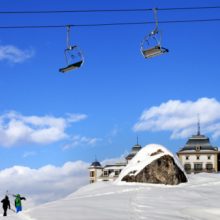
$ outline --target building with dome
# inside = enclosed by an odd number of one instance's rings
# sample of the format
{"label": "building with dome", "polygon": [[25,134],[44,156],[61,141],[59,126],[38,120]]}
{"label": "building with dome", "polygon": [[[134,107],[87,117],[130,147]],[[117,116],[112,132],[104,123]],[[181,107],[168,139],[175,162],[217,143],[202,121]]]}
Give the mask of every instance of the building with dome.
{"label": "building with dome", "polygon": [[127,158],[125,158],[127,162],[127,163],[136,155],[138,151],[142,148],[141,145],[138,144],[138,140],[137,139],[137,144],[133,146],[129,155],[125,157]]}
{"label": "building with dome", "polygon": [[[207,172],[211,173],[220,171],[220,152],[216,146],[214,146],[210,143],[210,139],[206,136],[200,133],[200,124],[198,121],[198,127],[197,134],[192,136],[188,139],[186,143],[177,153],[177,155],[185,170],[188,174],[192,173]],[[131,149],[130,153],[125,157],[123,162],[117,162],[119,163],[105,165],[103,166],[96,160],[91,164],[89,168],[90,176],[90,184],[99,181],[113,181],[118,177],[122,170],[129,162],[142,148],[138,143],[138,138],[136,143]]]}
{"label": "building with dome", "polygon": [[136,154],[142,147],[138,143],[138,138],[137,140],[137,144],[135,144],[132,148],[130,153],[126,156],[124,161],[122,162],[118,162],[114,164],[110,164],[103,166],[96,160],[91,164],[89,168],[90,178],[90,183],[93,183],[99,181],[114,181],[119,175],[122,170]]}
{"label": "building with dome", "polygon": [[220,167],[219,166],[219,154],[218,147],[214,147],[210,142],[209,138],[204,135],[200,134],[200,125],[198,122],[198,130],[196,135],[192,135],[187,141],[185,145],[177,152],[177,154],[184,168],[187,173],[211,172],[218,172]]}
{"label": "building with dome", "polygon": [[96,182],[98,179],[98,177],[100,177],[102,173],[103,168],[100,163],[96,160],[90,165],[89,169],[90,171],[90,183]]}

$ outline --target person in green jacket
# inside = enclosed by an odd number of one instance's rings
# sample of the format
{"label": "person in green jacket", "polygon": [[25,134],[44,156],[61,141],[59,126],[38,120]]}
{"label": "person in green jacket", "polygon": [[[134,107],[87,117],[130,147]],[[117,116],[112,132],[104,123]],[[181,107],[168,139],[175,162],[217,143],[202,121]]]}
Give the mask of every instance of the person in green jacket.
{"label": "person in green jacket", "polygon": [[26,200],[26,198],[25,197],[21,197],[20,194],[16,194],[18,195],[14,195],[15,199],[15,203],[16,211],[17,213],[21,211],[22,211],[22,204],[21,200]]}

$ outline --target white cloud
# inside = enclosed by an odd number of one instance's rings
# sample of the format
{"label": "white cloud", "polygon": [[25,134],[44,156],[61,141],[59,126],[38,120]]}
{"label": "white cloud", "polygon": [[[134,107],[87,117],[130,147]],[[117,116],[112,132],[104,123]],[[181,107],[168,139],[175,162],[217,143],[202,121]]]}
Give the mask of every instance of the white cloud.
{"label": "white cloud", "polygon": [[113,129],[107,134],[106,138],[108,143],[111,144],[112,144],[116,136],[119,134],[120,130],[118,127],[118,125],[114,125]]}
{"label": "white cloud", "polygon": [[36,152],[32,151],[28,151],[30,152],[25,152],[24,151],[23,158],[31,157],[36,155]]}
{"label": "white cloud", "polygon": [[21,63],[32,57],[33,57],[34,53],[34,51],[35,50],[31,49],[22,50],[12,45],[0,45],[0,61],[2,60],[6,60],[13,63]]}
{"label": "white cloud", "polygon": [[0,115],[0,146],[10,147],[22,143],[48,144],[53,143],[64,139],[68,137],[68,134],[66,133],[66,129],[71,123],[75,122],[80,121],[86,118],[86,115],[82,114],[76,114],[69,116],[65,117],[43,116],[25,116],[13,111]]}
{"label": "white cloud", "polygon": [[138,122],[133,127],[134,131],[171,131],[171,138],[185,138],[190,136],[196,133],[197,116],[200,115],[201,126],[202,128],[202,133],[211,133],[213,138],[218,138],[220,135],[220,103],[214,98],[201,98],[195,101],[189,101],[183,102],[179,100],[171,100],[158,106],[154,106],[150,108],[145,110],[142,114]]}
{"label": "white cloud", "polygon": [[68,122],[72,123],[75,122],[86,119],[87,117],[87,115],[83,114],[71,114],[69,113],[67,114],[68,118]]}
{"label": "white cloud", "polygon": [[[40,204],[46,202],[56,200],[65,196],[73,192],[80,187],[89,183],[89,175],[88,170],[89,164],[82,161],[77,161],[75,162],[66,162],[63,166],[59,167],[51,165],[44,166],[38,169],[32,169],[28,167],[18,166],[11,167],[0,171],[0,192],[2,196],[8,191],[10,195],[19,193],[26,197],[27,201],[23,202],[25,209],[36,204]],[[11,200],[14,197],[10,196]],[[12,205],[14,203],[11,201]]]}
{"label": "white cloud", "polygon": [[101,141],[103,139],[98,138],[94,138],[77,135],[75,135],[71,138],[71,142],[64,145],[63,149],[65,150],[71,148],[79,146],[93,146],[97,144],[97,142]]}

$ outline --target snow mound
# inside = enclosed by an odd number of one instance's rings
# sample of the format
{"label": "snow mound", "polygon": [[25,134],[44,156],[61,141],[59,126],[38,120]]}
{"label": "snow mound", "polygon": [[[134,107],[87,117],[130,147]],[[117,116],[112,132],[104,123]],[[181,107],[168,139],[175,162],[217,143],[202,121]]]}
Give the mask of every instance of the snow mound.
{"label": "snow mound", "polygon": [[178,168],[182,171],[185,176],[187,176],[186,175],[182,166],[177,156],[170,152],[168,149],[161,145],[157,144],[149,144],[142,148],[128,164],[122,171],[115,183],[120,183],[125,176],[136,176],[146,167],[153,162],[166,155],[171,156],[169,157],[173,158],[174,162]]}

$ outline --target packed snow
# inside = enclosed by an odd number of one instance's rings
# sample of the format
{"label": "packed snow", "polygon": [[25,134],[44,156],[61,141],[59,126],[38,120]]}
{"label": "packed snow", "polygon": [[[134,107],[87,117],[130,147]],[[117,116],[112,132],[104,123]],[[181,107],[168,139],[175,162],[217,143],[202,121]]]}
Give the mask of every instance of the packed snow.
{"label": "packed snow", "polygon": [[157,144],[148,144],[139,151],[132,159],[129,163],[122,171],[120,174],[119,178],[115,181],[118,183],[123,179],[123,177],[129,174],[134,175],[136,175],[149,164],[156,160],[165,155],[170,155],[174,160],[177,166],[184,172],[184,170],[177,157],[177,156],[170,152],[168,149],[161,145]]}
{"label": "packed snow", "polygon": [[179,219],[192,220],[220,220],[220,205],[219,201],[220,195],[220,174],[213,174],[203,173],[201,174],[189,175],[189,182],[175,186],[168,186],[157,184],[124,183],[119,185],[113,182],[100,182],[88,185],[80,189],[76,192],[63,199],[54,202],[48,203],[32,209],[24,211],[18,214],[8,211],[9,216],[6,218],[9,220],[80,220],[110,220],[114,219],[121,220],[135,219],[166,220],[175,220]]}

